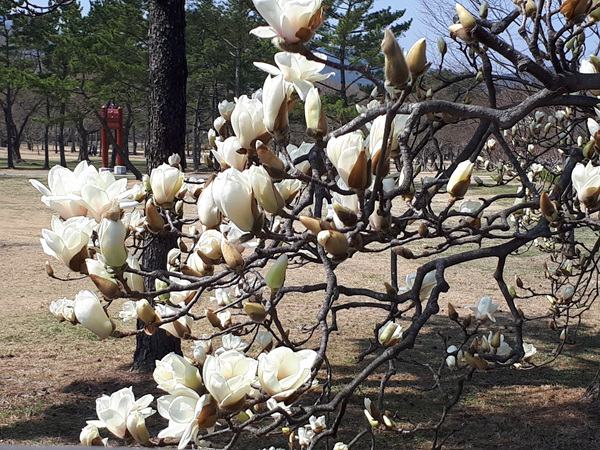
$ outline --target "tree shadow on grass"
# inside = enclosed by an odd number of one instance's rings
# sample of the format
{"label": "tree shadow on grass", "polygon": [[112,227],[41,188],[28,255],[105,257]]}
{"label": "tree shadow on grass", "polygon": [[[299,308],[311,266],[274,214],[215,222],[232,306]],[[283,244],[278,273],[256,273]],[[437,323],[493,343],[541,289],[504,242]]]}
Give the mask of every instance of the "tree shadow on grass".
{"label": "tree shadow on grass", "polygon": [[[79,435],[87,420],[97,419],[95,408],[96,400],[104,394],[108,395],[122,388],[132,386],[136,399],[148,393],[156,397],[165,393],[156,389],[156,383],[152,378],[151,374],[139,374],[124,372],[122,377],[111,378],[98,381],[74,381],[58,390],[60,398],[65,400],[48,405],[43,396],[39,396],[32,400],[31,414],[28,418],[0,428],[0,439],[9,444],[13,440],[21,442],[26,441],[38,442],[42,439],[49,439],[56,444],[79,444]],[[156,431],[165,425],[153,416],[146,422],[151,433]],[[109,436],[109,432],[103,431],[101,436]]]}

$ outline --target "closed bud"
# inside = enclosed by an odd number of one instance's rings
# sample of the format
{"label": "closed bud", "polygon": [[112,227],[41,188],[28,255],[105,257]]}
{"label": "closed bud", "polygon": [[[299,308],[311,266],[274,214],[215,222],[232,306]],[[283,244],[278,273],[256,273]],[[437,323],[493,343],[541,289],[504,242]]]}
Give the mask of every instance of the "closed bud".
{"label": "closed bud", "polygon": [[152,199],[149,199],[146,204],[145,212],[146,218],[145,224],[147,229],[152,233],[158,233],[164,229],[165,222],[162,216],[159,212],[157,208]]}
{"label": "closed bud", "polygon": [[456,11],[459,18],[461,24],[467,33],[471,31],[476,25],[476,21],[475,18],[465,7],[458,3],[456,3]]}
{"label": "closed bud", "polygon": [[524,286],[521,278],[517,275],[515,275],[515,283],[519,288],[523,288],[523,286]]}
{"label": "closed bud", "polygon": [[479,16],[483,19],[487,19],[489,6],[488,5],[487,1],[484,1],[480,6],[479,12]]}
{"label": "closed bud", "polygon": [[421,237],[426,238],[429,234],[429,230],[425,223],[421,223],[419,226],[418,231],[418,233]]}
{"label": "closed bud", "polygon": [[496,348],[496,349],[500,347],[501,343],[501,335],[500,331],[497,331],[493,336],[490,342],[491,347]]}
{"label": "closed bud", "polygon": [[337,231],[331,230],[324,230],[319,232],[317,236],[318,241],[328,252],[334,256],[346,256],[349,246],[348,242],[344,234]]}
{"label": "closed bud", "polygon": [[270,149],[270,148],[261,141],[257,141],[256,146],[256,153],[260,159],[263,166],[274,181],[278,181],[281,180],[286,172],[285,169],[285,165],[282,160],[275,155]]}
{"label": "closed bud", "polygon": [[508,287],[509,295],[513,298],[515,298],[517,294],[514,286],[510,286]]}
{"label": "closed bud", "polygon": [[287,254],[283,254],[278,257],[273,266],[269,270],[265,278],[265,281],[268,287],[272,289],[278,289],[283,286],[285,280],[286,272],[288,264],[288,258]]}
{"label": "closed bud", "polygon": [[137,314],[139,319],[146,323],[151,323],[156,319],[156,314],[154,309],[146,299],[141,299],[136,304],[136,308]]}
{"label": "closed bud", "polygon": [[262,323],[266,318],[267,313],[263,305],[258,303],[247,302],[249,303],[244,304],[244,309],[245,313],[249,316],[252,321],[258,323]]}
{"label": "closed bud", "polygon": [[480,370],[487,370],[488,368],[488,364],[486,360],[480,356],[479,355],[475,355],[474,357],[476,368]]}
{"label": "closed bud", "polygon": [[547,192],[543,192],[540,197],[540,209],[545,218],[550,222],[557,220],[559,216],[559,212],[557,211],[553,202],[551,201]]}
{"label": "closed bud", "polygon": [[472,316],[470,313],[463,321],[463,325],[466,329],[467,328],[470,326],[472,320]]}
{"label": "closed bud", "polygon": [[314,234],[317,235],[322,231],[321,225],[319,219],[306,216],[299,216],[299,219],[302,224],[310,231]]}
{"label": "closed bud", "polygon": [[45,264],[45,269],[47,274],[50,278],[54,278],[54,271],[49,261],[46,261]]}
{"label": "closed bud", "polygon": [[386,282],[384,282],[384,284],[386,291],[387,295],[394,297],[398,296],[397,295],[397,289],[394,288],[390,283]]}
{"label": "closed bud", "polygon": [[412,251],[410,249],[403,247],[399,246],[393,248],[392,251],[398,255],[406,259],[414,259],[414,255]]}
{"label": "closed bud", "polygon": [[475,359],[473,355],[471,353],[467,352],[464,353],[464,358],[467,363],[470,367],[474,369],[477,368],[477,364]]}
{"label": "closed bud", "polygon": [[220,320],[217,315],[216,315],[212,309],[206,309],[205,313],[206,317],[212,326],[216,328],[222,329],[222,325]]}
{"label": "closed bud", "polygon": [[222,239],[221,244],[221,251],[226,264],[233,270],[237,270],[243,268],[244,264],[244,260],[242,256],[238,250],[230,243],[226,239]]}
{"label": "closed bud", "polygon": [[328,131],[327,118],[324,111],[318,89],[313,87],[309,91],[306,97],[305,104],[305,117],[307,129],[306,131],[308,135],[316,140],[322,140]]}
{"label": "closed bud", "polygon": [[534,0],[527,0],[525,7],[525,13],[526,17],[535,18],[535,17],[537,13],[537,6]]}
{"label": "closed bud", "polygon": [[409,77],[409,69],[405,59],[404,54],[390,28],[385,29],[384,38],[381,45],[381,50],[385,57],[385,71],[386,85],[401,89],[407,84]]}
{"label": "closed bud", "polygon": [[447,45],[445,41],[442,37],[439,37],[437,40],[437,45],[439,53],[443,56],[442,57],[446,54],[447,50]]}
{"label": "closed bud", "polygon": [[408,53],[406,57],[406,62],[410,70],[413,82],[427,71],[431,64],[427,63],[426,54],[426,38],[421,38],[412,46]]}
{"label": "closed bud", "polygon": [[459,317],[459,315],[456,310],[452,304],[453,303],[448,302],[448,315],[449,319],[453,321],[457,321]]}

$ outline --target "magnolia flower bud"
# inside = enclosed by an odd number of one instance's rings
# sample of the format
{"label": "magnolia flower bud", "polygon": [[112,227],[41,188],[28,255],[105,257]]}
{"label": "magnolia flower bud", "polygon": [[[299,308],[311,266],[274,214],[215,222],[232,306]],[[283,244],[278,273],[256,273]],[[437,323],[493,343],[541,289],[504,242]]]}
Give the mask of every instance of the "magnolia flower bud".
{"label": "magnolia flower bud", "polygon": [[285,166],[284,162],[273,153],[268,146],[267,146],[261,141],[256,141],[256,152],[261,161],[262,165],[273,180],[274,181],[278,181],[282,179],[286,174]]}
{"label": "magnolia flower bud", "polygon": [[78,322],[85,327],[103,339],[109,337],[112,333],[114,329],[114,325],[107,315],[98,298],[92,291],[82,290],[76,295],[74,306],[74,312]]}
{"label": "magnolia flower bud", "polygon": [[306,132],[309,136],[317,140],[322,140],[327,133],[328,129],[327,120],[320,96],[317,88],[313,87],[309,91],[306,97],[305,104],[305,117],[307,129]]}
{"label": "magnolia flower bud", "polygon": [[501,343],[501,335],[500,331],[497,331],[493,336],[490,342],[491,347],[496,348],[500,347]]}
{"label": "magnolia flower bud", "polygon": [[443,56],[442,57],[446,54],[447,50],[447,45],[445,41],[442,37],[439,37],[437,41],[437,45],[439,53]]}
{"label": "magnolia flower bud", "polygon": [[565,17],[569,22],[576,23],[581,23],[585,18],[590,9],[592,4],[592,0],[565,0],[560,7],[560,11]]}
{"label": "magnolia flower bud", "polygon": [[125,244],[126,233],[126,229],[123,223],[119,220],[112,220],[105,217],[100,224],[99,237],[100,250],[107,265],[113,267],[122,267],[126,262],[128,254]]}
{"label": "magnolia flower bud", "polygon": [[466,32],[468,33],[476,26],[476,22],[475,18],[465,7],[458,3],[456,3],[455,8],[461,24]]}
{"label": "magnolia flower bud", "polygon": [[267,76],[263,86],[263,95],[262,100],[264,116],[263,121],[265,126],[268,131],[276,136],[283,134],[288,130],[288,113],[287,104],[288,92],[287,83],[283,75],[280,74],[274,77]]}
{"label": "magnolia flower bud", "polygon": [[318,233],[317,238],[318,242],[331,254],[335,256],[346,256],[349,246],[348,242],[344,234],[337,231],[331,230],[324,230]]}
{"label": "magnolia flower bud", "polygon": [[218,109],[220,114],[225,120],[229,121],[231,117],[231,115],[235,107],[235,103],[234,102],[230,102],[226,100],[222,100],[218,105]]}
{"label": "magnolia flower bud", "polygon": [[146,299],[140,299],[136,304],[136,309],[137,315],[139,319],[146,323],[151,323],[156,319],[156,314],[154,309]]}
{"label": "magnolia flower bud", "polygon": [[287,254],[283,254],[278,257],[273,266],[269,270],[265,278],[265,281],[268,287],[272,289],[278,289],[283,286],[285,280],[286,272],[288,264],[288,258]]}
{"label": "magnolia flower bud", "polygon": [[230,243],[226,239],[222,239],[221,244],[221,252],[226,263],[233,271],[239,268],[243,268],[244,264],[244,260],[242,256],[238,250]]}
{"label": "magnolia flower bud", "polygon": [[157,207],[152,199],[148,199],[146,203],[145,212],[146,219],[145,222],[146,228],[152,233],[158,233],[164,229],[165,224],[165,220],[159,212]]}
{"label": "magnolia flower bud", "polygon": [[552,222],[558,219],[559,213],[556,208],[553,202],[551,201],[547,192],[543,192],[540,197],[540,209],[545,218],[550,222]]}
{"label": "magnolia flower bud", "polygon": [[321,224],[320,220],[316,218],[305,216],[299,216],[299,219],[302,224],[310,231],[314,234],[317,235],[322,231]]}
{"label": "magnolia flower bud", "polygon": [[381,50],[385,57],[385,71],[386,85],[401,89],[407,84],[409,76],[409,69],[403,53],[390,28],[385,29],[384,38],[381,45]]}
{"label": "magnolia flower bud", "polygon": [[379,343],[385,346],[391,346],[395,345],[401,341],[402,337],[402,326],[391,321],[388,321],[385,325],[381,327],[378,333],[378,339]]}
{"label": "magnolia flower bud", "polygon": [[81,430],[80,437],[80,441],[81,445],[86,446],[105,446],[107,438],[103,439],[100,437],[98,427],[95,425],[88,424]]}
{"label": "magnolia flower bud", "polygon": [[452,304],[453,303],[448,302],[448,317],[453,321],[457,321],[459,317],[459,315]]}
{"label": "magnolia flower bud", "polygon": [[448,193],[454,198],[463,198],[469,188],[471,175],[475,164],[467,160],[460,163],[456,168],[450,177],[447,188]]}
{"label": "magnolia flower bud", "polygon": [[264,322],[267,314],[265,309],[263,305],[259,303],[248,302],[244,305],[243,309],[253,322],[260,323]]}
{"label": "magnolia flower bud", "polygon": [[87,270],[90,278],[103,295],[108,299],[118,298],[121,294],[121,290],[118,283],[108,272],[101,262],[93,259],[85,259]]}
{"label": "magnolia flower bud", "polygon": [[426,38],[421,38],[412,46],[408,53],[406,57],[406,62],[410,70],[413,82],[414,83],[418,77],[425,74],[431,64],[427,62],[426,53]]}
{"label": "magnolia flower bud", "polygon": [[177,168],[164,163],[161,165],[153,169],[150,176],[150,182],[154,199],[158,205],[168,205],[173,202],[175,196],[183,185],[184,179],[184,174]]}

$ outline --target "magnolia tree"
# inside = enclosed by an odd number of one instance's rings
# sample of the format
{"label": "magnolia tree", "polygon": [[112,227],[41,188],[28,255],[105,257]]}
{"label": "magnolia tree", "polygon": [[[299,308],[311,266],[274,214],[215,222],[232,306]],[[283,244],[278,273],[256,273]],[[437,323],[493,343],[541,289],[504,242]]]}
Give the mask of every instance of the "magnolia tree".
{"label": "magnolia tree", "polygon": [[[280,50],[274,64],[255,63],[268,73],[261,93],[221,102],[211,141],[221,170],[205,181],[186,178],[174,156],[133,189],[83,162],[72,172],[59,166],[49,171],[48,188],[34,181],[44,203],[59,213],[41,239],[43,250],[73,271],[88,275],[96,288],[52,303],[51,310],[58,318],[87,327],[101,338],[123,338],[160,329],[194,344],[188,359],[172,353],[156,363],[154,378],[165,394],[157,400],[127,388],[97,399],[98,420],[90,420],[81,433],[82,444],[103,445],[97,428],[107,428],[115,437],[150,446],[162,438],[183,448],[193,444],[235,448],[241,435],[273,436],[288,448],[351,448],[367,438],[375,447],[375,428],[403,435],[424,430],[435,432],[434,446],[439,446],[441,425],[471,378],[508,367],[526,369],[550,361],[557,353],[538,355],[528,333],[536,319],[551,324],[547,335],[559,349],[574,336],[580,318],[598,294],[598,215],[600,187],[598,104],[600,59],[590,55],[586,39],[596,33],[600,8],[592,9],[591,0],[517,1],[513,10],[490,21],[486,4],[477,13],[457,4],[455,24],[448,24],[452,40],[439,38],[437,60],[443,61],[447,52],[459,52],[471,71],[453,78],[427,61],[426,41],[422,38],[405,54],[389,29],[380,47],[385,56],[385,83],[377,83],[371,100],[352,122],[330,130],[316,83],[330,76],[325,67],[339,65],[306,48],[324,17],[320,1],[253,0],[268,25],[251,31],[260,38],[269,38]],[[389,390],[420,336],[435,328],[446,344],[427,364],[438,390],[447,378],[453,383],[439,416],[429,428],[398,420],[389,409]],[[357,370],[334,386],[331,337],[345,326],[341,310],[375,318],[376,323],[358,358]],[[486,258],[496,264],[488,285],[495,292],[471,300],[469,309],[440,304],[441,294],[462,288],[446,281],[449,269]],[[338,270],[352,267],[361,254],[389,254],[390,278],[380,289],[369,289],[354,281],[340,282]],[[509,256],[528,250],[546,255],[544,284],[507,279]],[[176,233],[179,245],[168,253],[167,270],[146,270],[137,262],[146,241],[162,233]],[[300,295],[320,296],[320,308],[308,314],[314,321],[299,331],[288,318],[289,297]],[[364,422],[345,443],[336,438],[350,404],[364,404]],[[288,113],[298,101],[304,104],[307,142],[290,142]],[[444,160],[438,139],[443,133],[464,136],[469,132],[455,161]],[[118,298],[128,299],[117,314],[124,322],[139,318],[140,329],[124,332],[108,313]],[[312,266],[321,277],[306,284],[286,283],[286,274]],[[419,175],[424,153],[440,156],[442,168],[429,176]],[[156,438],[149,435],[144,420],[156,410],[166,423]],[[405,287],[398,284],[398,258],[411,260],[419,269],[407,275]],[[369,379],[379,381],[379,389],[370,398],[354,396]],[[506,339],[496,322],[499,305],[509,313],[503,325],[512,335]],[[436,329],[432,320],[444,306],[443,327]],[[520,304],[534,305],[535,317],[524,314]],[[143,277],[155,280],[155,290],[145,290]],[[478,199],[463,200],[476,183]],[[197,204],[197,213],[183,215],[189,203]],[[518,46],[510,44],[509,33],[519,32]],[[369,68],[353,68],[370,77]],[[49,276],[59,277],[48,264]]]}

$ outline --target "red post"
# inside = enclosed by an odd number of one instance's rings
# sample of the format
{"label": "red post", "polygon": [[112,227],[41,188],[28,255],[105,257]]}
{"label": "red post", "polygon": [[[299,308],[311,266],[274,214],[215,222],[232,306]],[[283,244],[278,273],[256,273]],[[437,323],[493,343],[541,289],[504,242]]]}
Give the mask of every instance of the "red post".
{"label": "red post", "polygon": [[[103,121],[101,125],[101,146],[102,168],[109,168],[109,149],[107,131]],[[103,119],[106,118],[106,106],[102,106],[101,111],[101,116]]]}
{"label": "red post", "polygon": [[[123,118],[123,111],[122,107],[117,108],[113,105],[109,106],[102,106],[101,111],[101,116],[103,119],[101,126],[101,135],[102,167],[107,168],[109,167],[109,148],[108,133],[112,130],[116,130],[116,140],[119,147],[124,151],[124,141]],[[117,166],[123,166],[123,161],[121,156],[117,154]]]}

